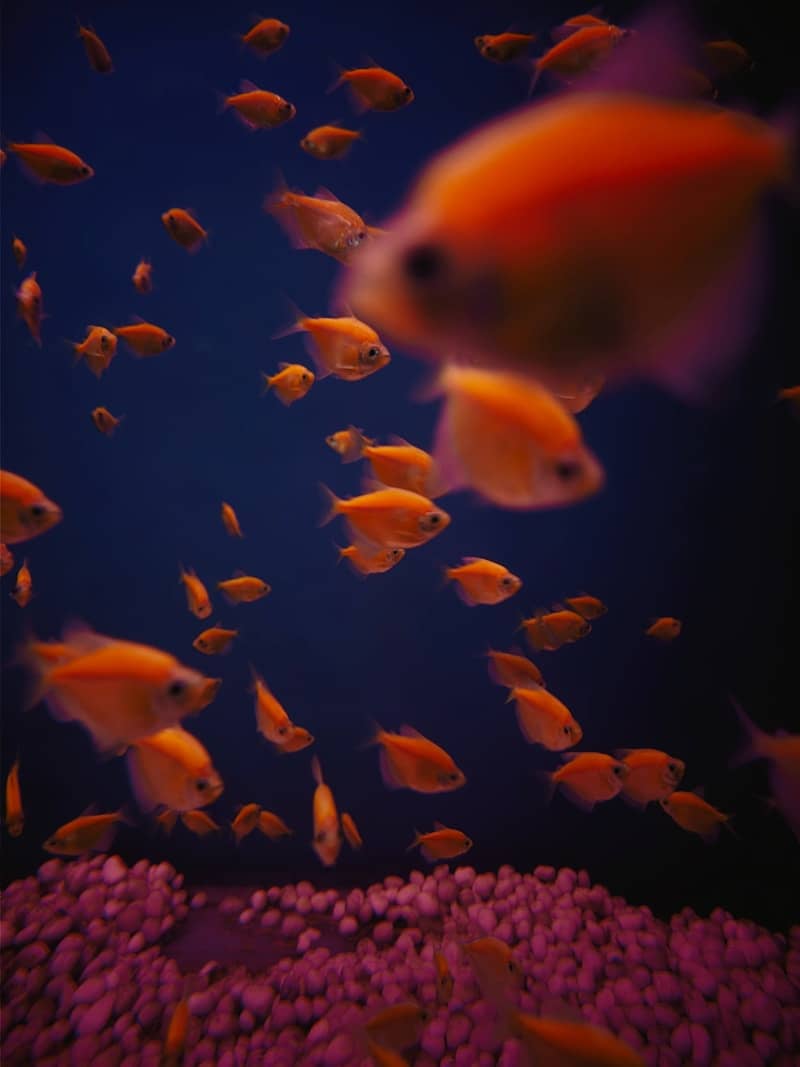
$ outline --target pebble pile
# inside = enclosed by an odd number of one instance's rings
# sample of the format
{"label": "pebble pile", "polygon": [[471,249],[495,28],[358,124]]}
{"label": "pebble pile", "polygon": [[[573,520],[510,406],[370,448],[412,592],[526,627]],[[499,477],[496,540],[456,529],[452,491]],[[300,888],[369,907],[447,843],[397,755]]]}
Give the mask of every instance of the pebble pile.
{"label": "pebble pile", "polygon": [[[67,863],[54,859],[42,864],[37,875],[12,884],[2,893],[2,1061],[5,1067],[159,1067],[163,1038],[173,1011],[184,992],[184,976],[170,950],[178,934],[194,923],[201,944],[205,911],[217,907],[232,930],[245,928],[282,946],[282,955],[259,970],[210,960],[193,976],[185,1067],[366,1067],[372,1062],[361,1047],[359,1024],[373,1009],[415,997],[431,1011],[418,1048],[405,1054],[416,1067],[518,1067],[523,1057],[515,1039],[498,1040],[491,1007],[483,999],[457,942],[490,934],[510,944],[526,978],[519,1007],[535,1013],[558,1001],[623,1037],[653,1067],[795,1067],[800,1061],[800,926],[785,938],[717,909],[705,920],[686,908],[667,923],[590,883],[587,872],[541,867],[526,875],[504,866],[495,875],[464,867],[387,878],[365,890],[318,890],[309,882],[263,889],[210,904],[206,892],[190,893],[172,866],[139,861],[129,870],[117,855]],[[449,1004],[437,1005],[433,953],[441,944],[456,983]]]}

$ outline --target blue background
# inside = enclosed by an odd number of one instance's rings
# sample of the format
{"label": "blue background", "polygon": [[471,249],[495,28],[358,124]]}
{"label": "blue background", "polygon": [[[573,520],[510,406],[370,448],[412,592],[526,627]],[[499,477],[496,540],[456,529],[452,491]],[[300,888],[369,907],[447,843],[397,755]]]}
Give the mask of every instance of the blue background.
{"label": "blue background", "polygon": [[[403,849],[437,819],[465,830],[477,842],[468,860],[480,869],[545,863],[583,867],[613,890],[665,914],[687,903],[706,910],[719,903],[776,927],[795,917],[800,884],[797,844],[779,818],[764,809],[764,768],[729,769],[740,735],[726,695],[733,691],[764,727],[798,729],[795,666],[788,604],[797,540],[798,422],[773,400],[778,387],[795,384],[797,340],[787,272],[773,274],[760,332],[722,395],[696,409],[644,385],[607,392],[581,418],[587,440],[609,472],[604,493],[568,510],[516,515],[483,506],[466,493],[444,498],[453,525],[389,574],[360,581],[335,559],[344,529],[320,528],[319,480],[345,495],[358,492],[359,466],[342,467],[323,439],[352,422],[381,439],[394,432],[425,448],[431,444],[437,406],[413,400],[426,369],[394,348],[391,366],[359,384],[326,379],[290,410],[260,394],[260,372],[305,356],[301,338],[270,339],[289,320],[288,298],[313,315],[325,312],[340,267],[319,253],[295,251],[261,205],[280,169],[291,186],[310,192],[324,184],[376,224],[399,206],[414,174],[438,148],[525,99],[527,74],[481,60],[471,38],[510,27],[542,33],[574,11],[570,5],[456,4],[295,3],[269,12],[290,22],[293,33],[281,51],[262,62],[235,39],[251,25],[246,3],[175,5],[143,1],[80,9],[111,50],[116,72],[105,78],[90,70],[69,12],[58,2],[3,4],[2,135],[28,141],[41,129],[89,161],[97,176],[72,188],[38,187],[9,159],[2,175],[2,464],[32,480],[65,509],[62,525],[14,551],[29,558],[37,595],[25,613],[7,598],[13,577],[3,580],[3,776],[18,752],[27,820],[23,838],[3,840],[5,878],[26,873],[45,858],[38,843],[93,802],[105,811],[130,799],[123,761],[98,762],[81,728],[56,723],[43,707],[24,713],[24,675],[10,663],[27,621],[46,639],[75,617],[104,632],[154,644],[225,682],[214,705],[186,724],[207,745],[227,787],[211,814],[228,820],[239,803],[256,801],[282,815],[297,833],[279,845],[253,835],[237,852],[228,836],[198,841],[180,826],[166,843],[146,826],[121,831],[116,845],[127,859],[166,857],[197,880],[248,881],[309,877],[321,884],[363,883],[422,862]],[[523,742],[504,691],[490,684],[482,656],[487,647],[509,648],[521,616],[583,590],[603,598],[610,609],[586,641],[536,658],[552,690],[570,705],[584,729],[583,749],[659,746],[687,761],[686,786],[705,785],[708,800],[735,814],[737,833],[710,847],[680,830],[658,809],[641,814],[614,800],[587,816],[558,796],[547,807],[533,772],[558,765],[554,757]],[[363,750],[372,718],[391,729],[408,722],[448,748],[470,779],[463,790],[436,798],[383,789],[374,750]],[[747,87],[754,108],[770,113],[785,99],[788,54],[781,55],[778,28],[743,16],[744,6],[707,5],[709,31],[741,39],[758,61]],[[135,313],[164,326],[178,341],[164,356],[139,362],[122,349],[100,383],[73,361],[64,339],[82,339],[87,324],[121,325]],[[325,95],[337,63],[357,66],[367,55],[402,75],[414,89],[417,101],[399,113],[356,116],[344,89]],[[313,752],[343,809],[354,814],[367,845],[359,856],[344,849],[337,869],[325,873],[310,848]],[[502,606],[469,610],[441,582],[441,568],[466,554],[497,558],[525,580],[523,592]],[[259,668],[294,720],[316,734],[314,749],[281,758],[256,734],[248,664]],[[244,77],[296,104],[296,119],[278,130],[250,133],[218,107],[217,92],[233,92]],[[187,612],[178,561],[194,568],[212,591],[215,619],[242,631],[229,657],[206,659],[190,648],[202,625]],[[36,349],[15,312],[11,232],[24,238],[44,293],[43,349]],[[336,118],[366,134],[345,161],[316,162],[297,147],[307,129]],[[209,245],[191,257],[168,238],[159,215],[172,206],[190,207],[210,233]],[[239,567],[272,583],[270,598],[230,609],[213,588]],[[685,620],[681,640],[662,648],[642,635],[650,618],[663,613]],[[88,415],[98,403],[127,417],[113,439],[99,436]],[[793,237],[787,210],[776,206],[773,251],[779,264]],[[141,255],[153,260],[154,293],[138,295],[129,278]],[[222,499],[235,505],[247,538],[229,539],[218,517]],[[623,22],[630,9],[608,6],[607,15]]]}

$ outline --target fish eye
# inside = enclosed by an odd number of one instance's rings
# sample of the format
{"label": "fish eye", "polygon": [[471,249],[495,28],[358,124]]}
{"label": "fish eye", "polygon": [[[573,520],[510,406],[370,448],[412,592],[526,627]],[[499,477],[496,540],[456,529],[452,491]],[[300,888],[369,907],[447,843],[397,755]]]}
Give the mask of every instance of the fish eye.
{"label": "fish eye", "polygon": [[175,342],[174,338],[168,334],[163,341],[163,347],[166,348],[171,347]]}
{"label": "fish eye", "polygon": [[380,354],[380,349],[376,346],[371,346],[363,355],[364,359],[370,362],[377,360]]}
{"label": "fish eye", "polygon": [[196,781],[195,785],[198,792],[203,793],[210,787],[210,783],[205,779],[200,778]]}
{"label": "fish eye", "polygon": [[444,257],[439,249],[434,245],[419,245],[414,247],[406,254],[404,266],[406,274],[415,281],[422,282],[430,281],[442,273],[445,265]]}
{"label": "fish eye", "polygon": [[508,971],[511,973],[515,973],[516,968],[513,960],[509,960],[507,964]]}
{"label": "fish eye", "polygon": [[497,49],[492,46],[487,46],[484,50],[486,56],[493,58],[497,57]]}
{"label": "fish eye", "polygon": [[574,480],[581,473],[581,466],[577,461],[567,460],[561,460],[556,463],[554,467],[554,472],[559,480],[566,482]]}
{"label": "fish eye", "polygon": [[459,780],[459,775],[456,773],[450,773],[448,776],[448,780],[454,782]]}
{"label": "fish eye", "polygon": [[428,515],[428,521],[431,526],[435,526],[439,524],[440,520],[440,515],[435,512]]}
{"label": "fish eye", "polygon": [[30,507],[29,511],[32,518],[37,519],[44,517],[46,513],[46,509],[43,505],[35,504]]}
{"label": "fish eye", "polygon": [[89,175],[91,171],[89,167],[85,165],[80,168],[80,174],[85,177]]}
{"label": "fish eye", "polygon": [[175,679],[169,686],[166,694],[172,698],[179,699],[186,691],[187,687],[186,683],[179,679]]}
{"label": "fish eye", "polygon": [[405,99],[409,99],[412,95],[412,91],[410,87],[406,85],[401,91],[401,96]]}
{"label": "fish eye", "polygon": [[624,771],[622,764],[616,764],[613,768],[613,772],[615,776],[619,777],[623,775]]}
{"label": "fish eye", "polygon": [[572,729],[570,725],[566,725],[563,727],[563,731],[565,735],[570,736],[572,731]]}

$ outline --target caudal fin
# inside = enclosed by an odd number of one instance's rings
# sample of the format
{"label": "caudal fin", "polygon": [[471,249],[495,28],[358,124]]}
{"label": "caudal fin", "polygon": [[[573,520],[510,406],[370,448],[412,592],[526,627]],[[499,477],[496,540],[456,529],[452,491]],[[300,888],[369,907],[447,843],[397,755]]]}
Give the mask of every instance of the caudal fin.
{"label": "caudal fin", "polygon": [[318,483],[326,505],[326,509],[319,523],[320,528],[331,522],[335,517],[341,513],[341,505],[342,501],[326,486],[322,483]]}

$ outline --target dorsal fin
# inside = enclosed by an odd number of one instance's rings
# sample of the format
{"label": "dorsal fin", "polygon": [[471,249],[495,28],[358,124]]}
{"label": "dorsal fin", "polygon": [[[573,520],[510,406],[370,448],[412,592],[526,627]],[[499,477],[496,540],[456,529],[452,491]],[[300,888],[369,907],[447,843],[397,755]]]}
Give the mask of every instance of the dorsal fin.
{"label": "dorsal fin", "polygon": [[399,733],[404,736],[417,739],[428,740],[419,731],[407,724],[404,724],[399,727]]}

